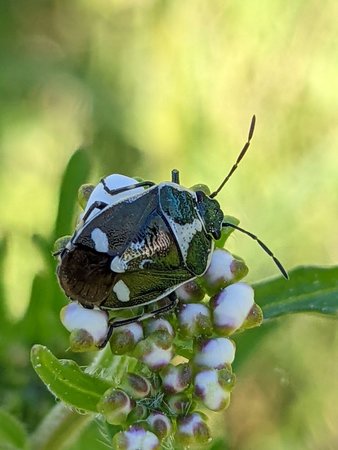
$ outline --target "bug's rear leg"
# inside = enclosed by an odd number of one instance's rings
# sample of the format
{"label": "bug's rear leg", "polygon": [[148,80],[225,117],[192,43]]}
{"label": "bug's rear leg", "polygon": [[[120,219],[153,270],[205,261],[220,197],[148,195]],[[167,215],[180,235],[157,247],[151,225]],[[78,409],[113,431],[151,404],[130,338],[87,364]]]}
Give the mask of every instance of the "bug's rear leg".
{"label": "bug's rear leg", "polygon": [[168,295],[169,303],[155,310],[148,313],[143,313],[133,317],[127,319],[117,320],[111,319],[109,322],[109,326],[106,338],[100,346],[101,349],[107,344],[111,337],[114,329],[123,326],[139,321],[142,321],[150,318],[155,317],[160,314],[164,314],[171,311],[176,307],[178,303],[178,299],[175,292],[173,292]]}

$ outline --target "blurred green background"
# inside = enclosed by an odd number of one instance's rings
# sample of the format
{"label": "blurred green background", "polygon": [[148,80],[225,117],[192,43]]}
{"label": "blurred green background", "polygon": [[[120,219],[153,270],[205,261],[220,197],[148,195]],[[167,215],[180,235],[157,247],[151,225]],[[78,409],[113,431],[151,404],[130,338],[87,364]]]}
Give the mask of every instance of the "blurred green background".
{"label": "blurred green background", "polygon": [[[338,3],[334,1],[283,1],[130,0],[18,1],[2,0],[0,7],[0,143],[1,235],[7,237],[7,251],[3,265],[4,297],[12,319],[18,321],[24,316],[29,301],[33,277],[45,271],[48,264],[32,241],[32,235],[38,234],[50,239],[56,217],[61,178],[70,156],[80,147],[88,154],[91,168],[88,182],[97,182],[100,176],[116,172],[158,181],[169,179],[172,167],[181,170],[181,182],[187,186],[202,182],[215,189],[232,165],[245,141],[252,114],[257,114],[257,125],[251,148],[237,172],[218,197],[224,211],[239,218],[242,226],[259,235],[275,252],[287,268],[305,264],[333,264],[337,261],[338,157]],[[336,321],[316,317],[298,316],[281,321],[245,363],[238,368],[238,382],[230,409],[219,419],[231,449],[338,449],[338,346]],[[250,269],[249,282],[276,274],[276,267],[257,245],[244,236],[232,234],[227,248],[245,259]],[[26,349],[42,335],[32,333],[26,347],[17,348],[14,367],[20,390],[29,377],[22,373],[30,368]],[[4,393],[4,405],[33,429],[37,418]],[[35,392],[45,389],[33,373],[36,384],[27,401],[36,402]],[[52,287],[37,288],[42,301]],[[7,363],[1,362],[2,376],[8,369]],[[53,326],[62,328],[56,317]],[[61,348],[67,345],[64,333]]]}

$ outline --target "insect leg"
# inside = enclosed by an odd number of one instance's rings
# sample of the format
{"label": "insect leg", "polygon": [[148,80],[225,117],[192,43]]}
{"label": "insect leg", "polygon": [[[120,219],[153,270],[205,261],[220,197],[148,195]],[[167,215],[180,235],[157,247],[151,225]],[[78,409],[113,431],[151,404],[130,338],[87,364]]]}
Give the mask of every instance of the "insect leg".
{"label": "insect leg", "polygon": [[257,242],[260,246],[273,260],[285,279],[289,279],[287,272],[281,263],[273,253],[257,236],[250,232],[238,226],[231,223],[225,222],[223,223],[222,224],[222,228],[230,227],[243,233],[247,235]]}
{"label": "insect leg", "polygon": [[82,217],[82,221],[85,222],[90,215],[94,209],[98,209],[100,210],[104,209],[107,205],[107,203],[99,201],[95,201],[89,208],[85,215]]}
{"label": "insect leg", "polygon": [[100,346],[101,349],[107,344],[111,337],[114,329],[118,327],[124,326],[138,321],[142,321],[158,315],[163,314],[169,312],[176,307],[178,303],[178,299],[175,292],[168,295],[169,303],[151,312],[144,314],[144,313],[130,318],[116,321],[113,319],[109,322],[109,326],[107,335],[104,341]]}
{"label": "insect leg", "polygon": [[101,179],[100,181],[103,185],[105,191],[111,195],[115,195],[123,192],[137,188],[146,186],[150,187],[155,185],[155,183],[150,181],[145,181],[133,184],[133,185],[126,186],[116,189],[110,189],[107,185],[105,181],[105,179]]}
{"label": "insect leg", "polygon": [[173,169],[172,172],[172,182],[178,184],[180,184],[179,175],[179,171],[177,169]]}

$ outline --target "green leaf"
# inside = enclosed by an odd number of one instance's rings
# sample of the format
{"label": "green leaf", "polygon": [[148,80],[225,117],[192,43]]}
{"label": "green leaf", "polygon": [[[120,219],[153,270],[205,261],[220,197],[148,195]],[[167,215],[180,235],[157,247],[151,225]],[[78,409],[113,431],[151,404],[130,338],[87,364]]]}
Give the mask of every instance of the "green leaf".
{"label": "green leaf", "polygon": [[15,418],[7,412],[0,408],[0,448],[3,449],[12,450],[25,449],[28,447],[27,442],[27,435],[26,431],[21,423]]}
{"label": "green leaf", "polygon": [[[234,228],[228,227],[224,228],[223,227],[221,234],[221,238],[217,241],[215,243],[216,247],[219,248],[224,248],[226,240],[227,240],[230,235],[234,232]],[[239,220],[235,217],[226,215],[227,216],[224,216],[223,222],[227,222],[232,224],[237,225],[239,224]]]}
{"label": "green leaf", "polygon": [[36,345],[32,347],[31,358],[32,364],[36,372],[52,393],[58,398],[68,404],[79,409],[93,412],[97,412],[96,406],[100,398],[113,384],[97,376],[83,372],[75,362],[70,360],[58,360],[47,347]]}
{"label": "green leaf", "polygon": [[262,307],[265,319],[272,319],[287,314],[304,312],[338,316],[338,267],[312,267],[311,266],[294,268],[289,274],[290,278],[288,281],[281,277],[261,282],[254,285],[256,302]]}
{"label": "green leaf", "polygon": [[83,184],[88,181],[90,168],[88,158],[86,154],[83,150],[79,150],[74,153],[69,161],[61,183],[58,210],[53,239],[56,239],[73,231],[74,226],[73,221],[74,213],[77,201],[77,195],[79,187]]}
{"label": "green leaf", "polygon": [[8,324],[8,317],[6,308],[5,297],[4,281],[5,267],[5,261],[7,249],[7,239],[3,237],[0,241],[0,324],[3,335],[4,331]]}

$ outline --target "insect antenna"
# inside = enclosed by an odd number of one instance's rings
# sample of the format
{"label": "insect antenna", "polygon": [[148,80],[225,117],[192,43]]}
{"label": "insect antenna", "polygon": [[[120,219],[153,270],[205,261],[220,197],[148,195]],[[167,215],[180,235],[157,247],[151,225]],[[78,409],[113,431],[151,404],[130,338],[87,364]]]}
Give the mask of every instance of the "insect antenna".
{"label": "insect antenna", "polygon": [[224,222],[226,223],[222,223],[222,228],[231,227],[247,235],[257,242],[260,246],[273,260],[285,279],[289,279],[288,273],[287,272],[281,263],[273,253],[257,236],[250,232],[238,226],[228,222]]}
{"label": "insect antenna", "polygon": [[240,162],[249,148],[250,144],[254,131],[256,119],[256,115],[253,115],[251,122],[247,140],[236,161],[227,175],[221,184],[216,191],[215,191],[209,196],[212,198],[216,197],[230,178],[237,168]]}

